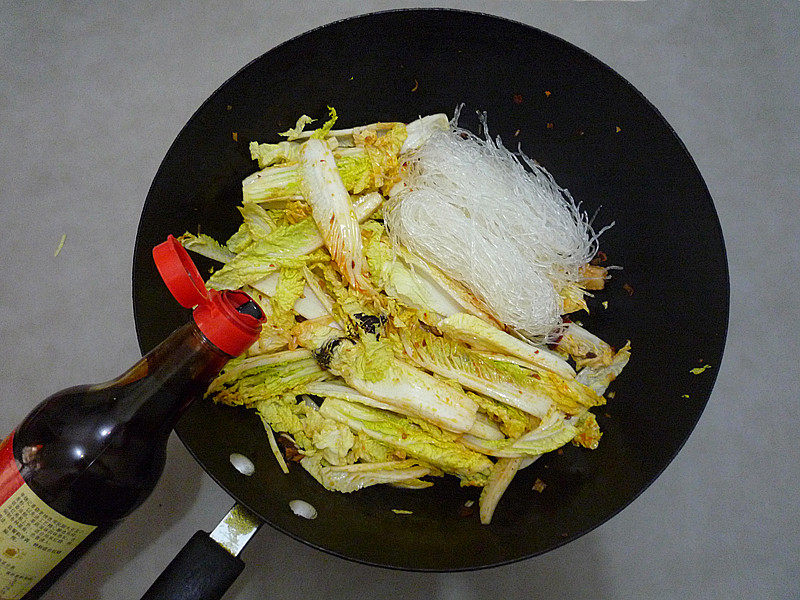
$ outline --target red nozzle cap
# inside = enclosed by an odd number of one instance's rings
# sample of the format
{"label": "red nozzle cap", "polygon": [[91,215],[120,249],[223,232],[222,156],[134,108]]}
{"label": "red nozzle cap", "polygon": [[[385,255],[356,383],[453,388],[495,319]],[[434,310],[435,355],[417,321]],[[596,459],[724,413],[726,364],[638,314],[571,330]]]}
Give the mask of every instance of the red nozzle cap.
{"label": "red nozzle cap", "polygon": [[232,356],[239,356],[258,339],[265,316],[258,306],[245,292],[226,290],[221,292],[214,290],[208,291],[199,272],[184,248],[171,234],[166,241],[153,249],[153,255],[156,266],[171,293],[184,308],[195,308],[193,315],[194,321],[206,338],[222,351]]}
{"label": "red nozzle cap", "polygon": [[240,312],[240,308],[244,307],[249,303],[255,304],[247,294],[239,291],[226,290],[221,292],[212,291],[207,302],[202,303],[195,309],[193,317],[198,327],[206,337],[210,341],[222,351],[232,356],[238,356],[250,347],[259,337],[264,316],[258,307],[256,311],[260,318],[244,312]]}
{"label": "red nozzle cap", "polygon": [[193,308],[209,300],[209,294],[206,288],[202,277],[185,249],[173,236],[169,235],[166,241],[153,248],[153,256],[157,269],[168,288],[177,301],[185,308]]}

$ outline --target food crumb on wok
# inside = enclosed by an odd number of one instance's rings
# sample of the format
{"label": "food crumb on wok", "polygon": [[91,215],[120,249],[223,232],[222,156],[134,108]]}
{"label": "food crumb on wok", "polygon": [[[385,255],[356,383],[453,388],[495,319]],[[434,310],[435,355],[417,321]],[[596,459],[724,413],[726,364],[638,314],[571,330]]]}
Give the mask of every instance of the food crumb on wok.
{"label": "food crumb on wok", "polygon": [[617,133],[621,132],[621,128],[618,126],[617,125],[615,129],[616,133]]}
{"label": "food crumb on wok", "polygon": [[392,509],[392,511],[396,514],[404,515],[408,515],[413,514],[413,511],[402,509]]}
{"label": "food crumb on wok", "polygon": [[551,92],[547,90],[544,93],[546,97],[550,97],[551,96]]}
{"label": "food crumb on wok", "polygon": [[234,142],[238,142],[238,133],[236,132],[232,132],[232,138]]}
{"label": "food crumb on wok", "polygon": [[695,375],[698,375],[706,371],[707,369],[711,368],[711,365],[707,364],[706,364],[701,367],[691,368],[690,372]]}
{"label": "food crumb on wok", "polygon": [[521,104],[523,101],[523,97],[521,94],[517,93],[512,96],[513,103],[517,104]]}
{"label": "food crumb on wok", "polygon": [[537,478],[534,483],[532,487],[533,490],[540,493],[543,492],[546,487],[546,484],[539,478]]}
{"label": "food crumb on wok", "polygon": [[412,92],[416,92],[419,87],[419,83],[417,79],[414,79],[414,86],[412,87],[410,91]]}
{"label": "food crumb on wok", "polygon": [[625,283],[622,287],[629,296],[632,296],[634,293],[634,289],[629,283]]}
{"label": "food crumb on wok", "polygon": [[277,442],[283,449],[286,460],[295,462],[299,462],[306,456],[301,452],[300,452],[293,440],[289,436],[282,434],[277,437]]}

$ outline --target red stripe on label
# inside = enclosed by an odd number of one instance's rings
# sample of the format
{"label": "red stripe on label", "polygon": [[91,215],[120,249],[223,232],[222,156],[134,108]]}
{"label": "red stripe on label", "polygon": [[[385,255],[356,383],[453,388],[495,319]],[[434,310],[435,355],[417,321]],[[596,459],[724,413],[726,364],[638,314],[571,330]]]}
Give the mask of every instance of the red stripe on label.
{"label": "red stripe on label", "polygon": [[0,504],[2,504],[24,484],[24,480],[20,474],[13,452],[13,441],[14,433],[12,432],[0,445]]}

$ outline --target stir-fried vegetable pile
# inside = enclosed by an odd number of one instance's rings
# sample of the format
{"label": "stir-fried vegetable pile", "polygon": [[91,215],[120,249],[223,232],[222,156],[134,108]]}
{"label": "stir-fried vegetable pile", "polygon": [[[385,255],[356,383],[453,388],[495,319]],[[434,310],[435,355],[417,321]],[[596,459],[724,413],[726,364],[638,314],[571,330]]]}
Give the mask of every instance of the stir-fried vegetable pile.
{"label": "stir-fried vegetable pile", "polygon": [[[297,462],[327,489],[348,493],[379,482],[407,488],[428,488],[432,477],[451,474],[469,486],[481,486],[480,521],[488,523],[501,496],[519,468],[570,442],[594,450],[602,436],[591,408],[604,404],[606,388],[630,359],[629,344],[618,351],[575,323],[562,321],[562,315],[587,308],[583,295],[604,285],[607,270],[590,262],[597,250],[597,238],[584,215],[541,167],[504,149],[500,143],[470,135],[439,113],[410,123],[381,123],[335,131],[336,112],[331,109],[330,119],[318,130],[304,131],[312,120],[305,116],[275,144],[251,142],[250,150],[260,169],[243,181],[242,225],[224,245],[205,235],[183,234],[184,247],[223,263],[207,281],[208,288],[245,290],[259,303],[268,319],[260,338],[245,355],[231,361],[206,392],[215,402],[254,408],[265,427],[271,447],[284,472],[288,472],[285,457]],[[515,287],[504,295],[485,280],[493,265],[486,260],[512,265],[503,285]],[[530,212],[532,223],[514,223],[514,243],[504,243],[503,227]],[[491,187],[477,180],[490,172],[504,179]],[[535,263],[535,272],[513,268],[513,260]],[[554,303],[557,320],[540,307],[535,300]],[[520,247],[519,232],[526,227],[535,230],[522,241],[534,248]],[[521,323],[503,322],[509,311],[520,315]],[[425,230],[421,245],[408,236]],[[439,219],[425,207],[441,206]],[[496,205],[505,203],[518,212],[504,212]],[[458,257],[458,269],[447,270]]]}

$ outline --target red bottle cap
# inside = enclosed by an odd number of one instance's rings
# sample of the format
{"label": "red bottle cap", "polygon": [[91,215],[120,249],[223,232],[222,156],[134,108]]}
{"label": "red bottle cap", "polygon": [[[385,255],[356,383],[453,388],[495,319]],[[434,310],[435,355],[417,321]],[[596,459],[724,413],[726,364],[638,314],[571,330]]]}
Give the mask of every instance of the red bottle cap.
{"label": "red bottle cap", "polygon": [[253,301],[250,296],[240,291],[226,290],[221,292],[214,290],[207,290],[202,277],[185,249],[171,234],[166,241],[153,248],[153,256],[157,269],[168,288],[177,301],[185,308],[194,308],[193,319],[206,338],[221,350],[232,356],[238,356],[253,344],[258,338],[265,318],[260,309],[254,311],[259,317],[238,310]]}
{"label": "red bottle cap", "polygon": [[187,252],[174,236],[170,235],[166,241],[153,248],[153,256],[157,269],[168,288],[177,301],[185,308],[193,308],[209,300],[209,293],[199,272]]}

